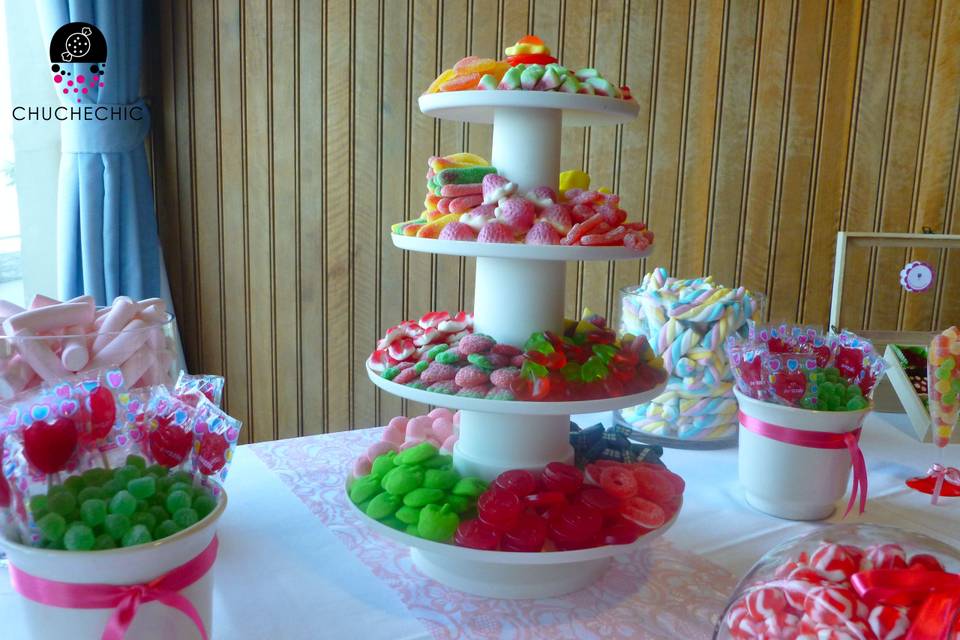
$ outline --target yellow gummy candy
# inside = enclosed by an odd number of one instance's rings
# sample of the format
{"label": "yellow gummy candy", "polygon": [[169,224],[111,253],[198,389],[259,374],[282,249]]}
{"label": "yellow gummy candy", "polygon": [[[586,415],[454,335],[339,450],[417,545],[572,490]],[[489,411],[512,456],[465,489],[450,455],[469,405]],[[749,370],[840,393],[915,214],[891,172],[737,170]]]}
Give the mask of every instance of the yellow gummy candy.
{"label": "yellow gummy candy", "polygon": [[432,221],[420,228],[417,232],[417,237],[431,238],[436,239],[444,227],[448,224],[459,220],[461,214],[453,213],[442,216]]}
{"label": "yellow gummy candy", "polygon": [[427,94],[435,93],[439,91],[439,87],[456,76],[457,72],[452,69],[447,69],[438,76],[431,84],[425,92]]}
{"label": "yellow gummy candy", "polygon": [[432,157],[428,163],[435,173],[448,168],[464,168],[472,166],[490,166],[488,161],[478,155],[466,152],[460,152],[445,156]]}
{"label": "yellow gummy candy", "polygon": [[560,173],[559,180],[559,188],[561,193],[565,192],[570,189],[576,188],[584,190],[588,189],[590,184],[590,176],[585,172],[578,170],[569,170]]}

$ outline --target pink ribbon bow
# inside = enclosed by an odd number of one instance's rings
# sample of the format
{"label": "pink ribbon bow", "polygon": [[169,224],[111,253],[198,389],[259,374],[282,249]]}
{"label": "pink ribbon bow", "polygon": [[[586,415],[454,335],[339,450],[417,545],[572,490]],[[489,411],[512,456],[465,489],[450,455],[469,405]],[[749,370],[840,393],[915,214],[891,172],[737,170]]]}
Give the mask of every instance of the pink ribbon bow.
{"label": "pink ribbon bow", "polygon": [[739,422],[746,430],[771,439],[798,446],[820,449],[842,449],[846,448],[849,452],[853,469],[853,485],[844,518],[850,513],[859,495],[859,513],[864,514],[868,486],[865,460],[858,444],[861,428],[845,433],[834,433],[804,430],[771,424],[739,411]]}
{"label": "pink ribbon bow", "polygon": [[935,484],[931,498],[931,504],[936,505],[940,496],[945,481],[956,486],[960,486],[960,470],[953,467],[945,467],[941,464],[935,463],[928,469],[927,476],[936,478]]}
{"label": "pink ribbon bow", "polygon": [[30,600],[49,606],[76,609],[114,609],[100,640],[122,640],[131,624],[140,605],[155,601],[182,612],[193,622],[204,640],[209,639],[202,620],[191,602],[179,592],[195,583],[209,571],[215,560],[218,548],[218,540],[215,536],[206,549],[188,562],[149,582],[131,585],[88,584],[60,582],[37,577],[26,573],[9,564],[10,577],[14,590]]}

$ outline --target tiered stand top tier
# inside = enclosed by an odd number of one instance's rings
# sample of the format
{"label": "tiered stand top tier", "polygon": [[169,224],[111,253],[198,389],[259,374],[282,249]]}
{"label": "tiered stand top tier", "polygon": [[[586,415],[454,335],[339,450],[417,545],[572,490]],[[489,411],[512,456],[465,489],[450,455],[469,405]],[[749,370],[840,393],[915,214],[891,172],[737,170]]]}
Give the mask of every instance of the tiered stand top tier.
{"label": "tiered stand top tier", "polygon": [[[520,194],[544,184],[558,188],[562,127],[625,123],[635,118],[639,109],[635,102],[598,96],[526,91],[465,91],[420,96],[419,105],[422,112],[442,119],[493,124],[492,167],[518,185]],[[477,258],[474,308],[474,330],[505,343],[522,346],[533,332],[549,330],[560,333],[563,325],[566,261],[636,259],[644,256],[624,247],[545,246],[448,241],[392,235],[396,247],[406,250]],[[569,414],[610,410],[646,402],[661,393],[663,385],[644,393],[607,399],[569,402],[501,401],[442,395],[394,383],[367,369],[371,381],[380,388],[407,399],[461,410],[459,439],[454,451],[454,464],[461,474],[492,480],[504,470],[522,468],[539,471],[551,461],[573,462],[573,451],[569,443]],[[611,557],[646,543],[656,535],[648,534],[632,545],[539,554],[480,551],[431,542],[372,523],[377,531],[413,546],[413,560],[426,575],[460,590],[493,597],[543,597],[570,592],[590,584],[606,570]],[[659,535],[669,527],[670,522],[655,533]]]}

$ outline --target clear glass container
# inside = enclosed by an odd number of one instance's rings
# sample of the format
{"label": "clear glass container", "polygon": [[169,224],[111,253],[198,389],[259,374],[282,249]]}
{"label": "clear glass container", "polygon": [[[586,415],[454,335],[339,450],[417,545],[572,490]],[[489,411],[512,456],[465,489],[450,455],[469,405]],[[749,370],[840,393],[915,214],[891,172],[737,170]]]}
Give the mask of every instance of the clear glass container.
{"label": "clear glass container", "polygon": [[670,278],[661,269],[645,276],[642,285],[623,288],[619,291],[618,328],[620,334],[628,333],[646,337],[654,350],[662,359],[669,376],[664,393],[647,403],[616,411],[617,422],[632,429],[636,441],[678,448],[710,449],[734,446],[737,441],[737,403],[733,393],[733,377],[723,347],[726,338],[734,333],[745,334],[748,320],[762,318],[765,300],[763,296],[741,289],[727,289],[706,278],[685,280]]}
{"label": "clear glass container", "polygon": [[[765,554],[740,581],[717,623],[713,640],[736,640],[752,638],[775,638],[782,640],[825,638],[840,640],[895,640],[907,637],[912,625],[945,630],[943,635],[921,637],[959,638],[960,629],[960,601],[956,594],[960,568],[960,551],[928,536],[894,527],[875,525],[834,525],[786,541]],[[920,611],[932,592],[946,604],[933,613]],[[942,589],[936,585],[954,583]]]}

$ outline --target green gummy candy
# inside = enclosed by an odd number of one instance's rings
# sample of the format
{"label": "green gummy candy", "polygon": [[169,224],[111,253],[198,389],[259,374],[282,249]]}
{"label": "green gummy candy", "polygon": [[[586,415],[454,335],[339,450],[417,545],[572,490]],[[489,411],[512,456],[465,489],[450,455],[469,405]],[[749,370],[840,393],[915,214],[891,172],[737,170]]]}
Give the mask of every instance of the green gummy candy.
{"label": "green gummy candy", "polygon": [[130,547],[151,542],[153,539],[148,529],[142,525],[137,525],[130,528],[122,537],[121,545],[124,547]]}
{"label": "green gummy candy", "polygon": [[85,551],[93,549],[95,541],[95,537],[92,529],[84,524],[74,523],[65,531],[63,539],[64,545],[67,550],[76,551]]}
{"label": "green gummy candy", "polygon": [[864,409],[868,404],[866,400],[860,396],[855,396],[847,402],[846,407],[849,410],[856,411]]}
{"label": "green gummy candy", "polygon": [[391,516],[392,517],[388,517],[381,521],[384,524],[396,530],[405,531],[407,524],[395,517]]}
{"label": "green gummy candy", "polygon": [[453,488],[460,478],[459,474],[454,470],[429,469],[425,472],[423,486],[426,488],[433,489],[448,490]]}
{"label": "green gummy candy", "polygon": [[186,483],[179,481],[175,482],[169,487],[168,492],[172,492],[181,491],[185,493],[192,498],[195,493],[194,487],[190,483]]}
{"label": "green gummy candy", "polygon": [[168,537],[176,533],[180,530],[176,523],[172,520],[168,519],[159,524],[154,531],[155,539],[160,539]]}
{"label": "green gummy candy", "polygon": [[359,504],[371,498],[382,490],[379,476],[372,474],[355,479],[351,485],[349,491],[349,497],[354,504]]}
{"label": "green gummy candy", "polygon": [[189,472],[181,470],[173,473],[170,477],[172,478],[175,483],[183,483],[187,485],[192,487],[194,479],[194,475]]}
{"label": "green gummy candy", "polygon": [[412,465],[421,463],[433,457],[438,453],[438,448],[426,441],[400,452],[396,455],[395,463],[399,465]]}
{"label": "green gummy candy", "polygon": [[422,390],[426,389],[428,385],[417,379],[416,379],[406,384],[406,386],[413,388]]}
{"label": "green gummy candy", "polygon": [[108,470],[100,468],[92,468],[85,471],[80,475],[88,487],[101,485],[112,476]]}
{"label": "green gummy candy", "polygon": [[49,507],[48,504],[48,499],[46,495],[41,494],[33,496],[29,499],[28,506],[30,513],[36,516],[47,511]]}
{"label": "green gummy candy", "polygon": [[530,360],[525,360],[521,366],[521,371],[520,369],[521,376],[527,379],[540,378],[548,376],[549,372],[547,368]]}
{"label": "green gummy candy", "polygon": [[68,491],[60,491],[48,496],[48,508],[51,512],[66,516],[73,512],[77,505],[75,496]]}
{"label": "green gummy candy", "polygon": [[395,451],[390,451],[380,455],[373,462],[371,468],[371,473],[383,477],[395,467],[394,458],[397,455]]}
{"label": "green gummy candy", "polygon": [[125,466],[114,471],[114,479],[118,481],[124,487],[132,480],[141,476],[142,474],[142,470],[134,466],[130,465],[129,466]]}
{"label": "green gummy candy", "polygon": [[468,362],[476,366],[486,372],[489,372],[495,369],[494,365],[487,356],[477,353],[472,353],[467,356]]}
{"label": "green gummy candy", "polygon": [[459,526],[459,516],[447,505],[441,505],[432,504],[424,507],[421,511],[417,527],[420,537],[438,542],[450,539]]}
{"label": "green gummy candy", "polygon": [[613,357],[617,354],[618,350],[617,348],[607,344],[593,344],[592,349],[593,353],[605,364],[609,364]]}
{"label": "green gummy candy", "polygon": [[536,332],[530,336],[524,345],[524,351],[538,351],[545,354],[549,354],[554,352],[554,347],[550,340],[541,332]]}
{"label": "green gummy candy", "polygon": [[433,469],[451,467],[453,462],[452,456],[444,454],[439,454],[421,463],[425,469]]}
{"label": "green gummy candy", "polygon": [[216,507],[216,499],[206,493],[197,497],[193,502],[192,508],[197,512],[199,518],[202,519],[214,511]]}
{"label": "green gummy candy", "polygon": [[446,495],[445,504],[449,505],[454,512],[461,514],[473,508],[476,502],[475,498],[459,495],[451,494],[447,496]]}
{"label": "green gummy candy", "polygon": [[183,508],[173,513],[172,519],[182,530],[195,524],[200,520],[198,514],[193,508]]}
{"label": "green gummy candy", "polygon": [[402,504],[402,500],[399,496],[385,492],[376,496],[371,500],[366,509],[366,514],[373,519],[380,520],[394,514]]}
{"label": "green gummy candy", "polygon": [[127,491],[137,499],[145,499],[150,497],[156,493],[156,480],[152,475],[147,475],[130,481],[127,486]]}
{"label": "green gummy candy", "polygon": [[57,513],[48,513],[37,521],[37,525],[43,535],[44,539],[52,541],[60,540],[64,534],[67,526],[66,521],[63,516]]}
{"label": "green gummy candy", "polygon": [[456,364],[460,359],[460,355],[457,351],[451,350],[445,350],[437,355],[435,358],[435,362],[443,364]]}
{"label": "green gummy candy", "polygon": [[581,367],[581,377],[584,382],[589,382],[601,380],[607,377],[608,373],[607,367],[603,360],[594,354],[586,360]]}
{"label": "green gummy candy", "polygon": [[427,360],[419,360],[414,366],[414,370],[417,374],[421,374],[425,370],[428,368],[431,362]]}
{"label": "green gummy candy", "polygon": [[132,466],[136,467],[142,471],[146,470],[147,466],[146,461],[143,457],[138,455],[131,454],[126,457],[125,464],[128,466]]}
{"label": "green gummy candy", "polygon": [[145,473],[153,476],[159,479],[167,476],[168,472],[168,468],[158,464],[154,464],[149,466],[145,468]]}
{"label": "green gummy candy", "polygon": [[131,521],[132,525],[144,525],[150,532],[157,526],[157,520],[155,516],[148,512],[136,512],[131,517]]}
{"label": "green gummy candy", "polygon": [[131,523],[129,517],[121,514],[111,513],[106,518],[103,526],[105,532],[109,534],[114,540],[120,540],[131,527]]}
{"label": "green gummy candy", "polygon": [[392,380],[399,374],[401,370],[397,367],[388,367],[382,372],[381,377],[387,380]]}
{"label": "green gummy candy", "polygon": [[105,495],[102,489],[96,486],[87,486],[77,494],[77,502],[81,505],[88,500],[93,499],[104,499]]}
{"label": "green gummy candy", "polygon": [[81,505],[80,510],[82,521],[90,527],[96,527],[104,523],[108,514],[107,504],[104,500],[95,498],[84,501]]}
{"label": "green gummy candy", "polygon": [[169,493],[165,502],[166,509],[170,514],[177,512],[178,510],[191,507],[192,499],[188,492],[178,490]]}
{"label": "green gummy candy", "polygon": [[64,481],[63,486],[69,491],[75,495],[79,493],[86,485],[80,476],[70,476]]}
{"label": "green gummy candy", "polygon": [[398,466],[387,473],[384,477],[380,485],[382,489],[391,494],[400,496],[408,493],[416,489],[422,485],[424,477],[424,473],[418,469]]}
{"label": "green gummy candy", "polygon": [[111,513],[124,515],[129,517],[136,511],[137,505],[137,499],[126,490],[122,490],[112,497],[109,504],[109,509]]}
{"label": "green gummy candy", "polygon": [[396,519],[400,520],[405,526],[411,524],[416,524],[419,519],[421,509],[404,505],[396,511],[395,515]]}
{"label": "green gummy candy", "polygon": [[[449,344],[439,344],[435,346],[430,348],[426,353],[427,358],[430,360],[435,360],[440,353],[446,352],[449,348]],[[429,361],[423,360],[419,362],[425,362],[424,369],[429,365]]]}
{"label": "green gummy candy", "polygon": [[487,484],[478,478],[470,477],[465,478],[461,478],[453,488],[451,492],[455,495],[470,497],[476,497],[483,493],[487,488]]}
{"label": "green gummy candy", "polygon": [[119,480],[115,479],[111,479],[101,484],[101,489],[106,497],[111,497],[125,488],[125,484],[121,484]]}
{"label": "green gummy candy", "polygon": [[450,168],[442,170],[435,175],[437,185],[456,184],[478,184],[482,182],[484,176],[492,173],[496,173],[496,169],[491,166],[456,168]]}
{"label": "green gummy candy", "polygon": [[101,534],[95,538],[93,550],[106,550],[116,548],[116,544],[113,539],[109,534]]}
{"label": "green gummy candy", "polygon": [[405,531],[408,535],[412,535],[418,537],[420,537],[419,531],[416,523],[412,524],[409,524],[405,526]]}
{"label": "green gummy candy", "polygon": [[153,515],[157,523],[161,523],[165,520],[169,519],[169,514],[163,506],[157,505],[153,505],[148,508],[148,512]]}
{"label": "green gummy candy", "polygon": [[414,507],[423,507],[429,504],[437,502],[443,499],[444,495],[444,491],[437,489],[430,489],[421,487],[406,494],[403,499],[404,505]]}

